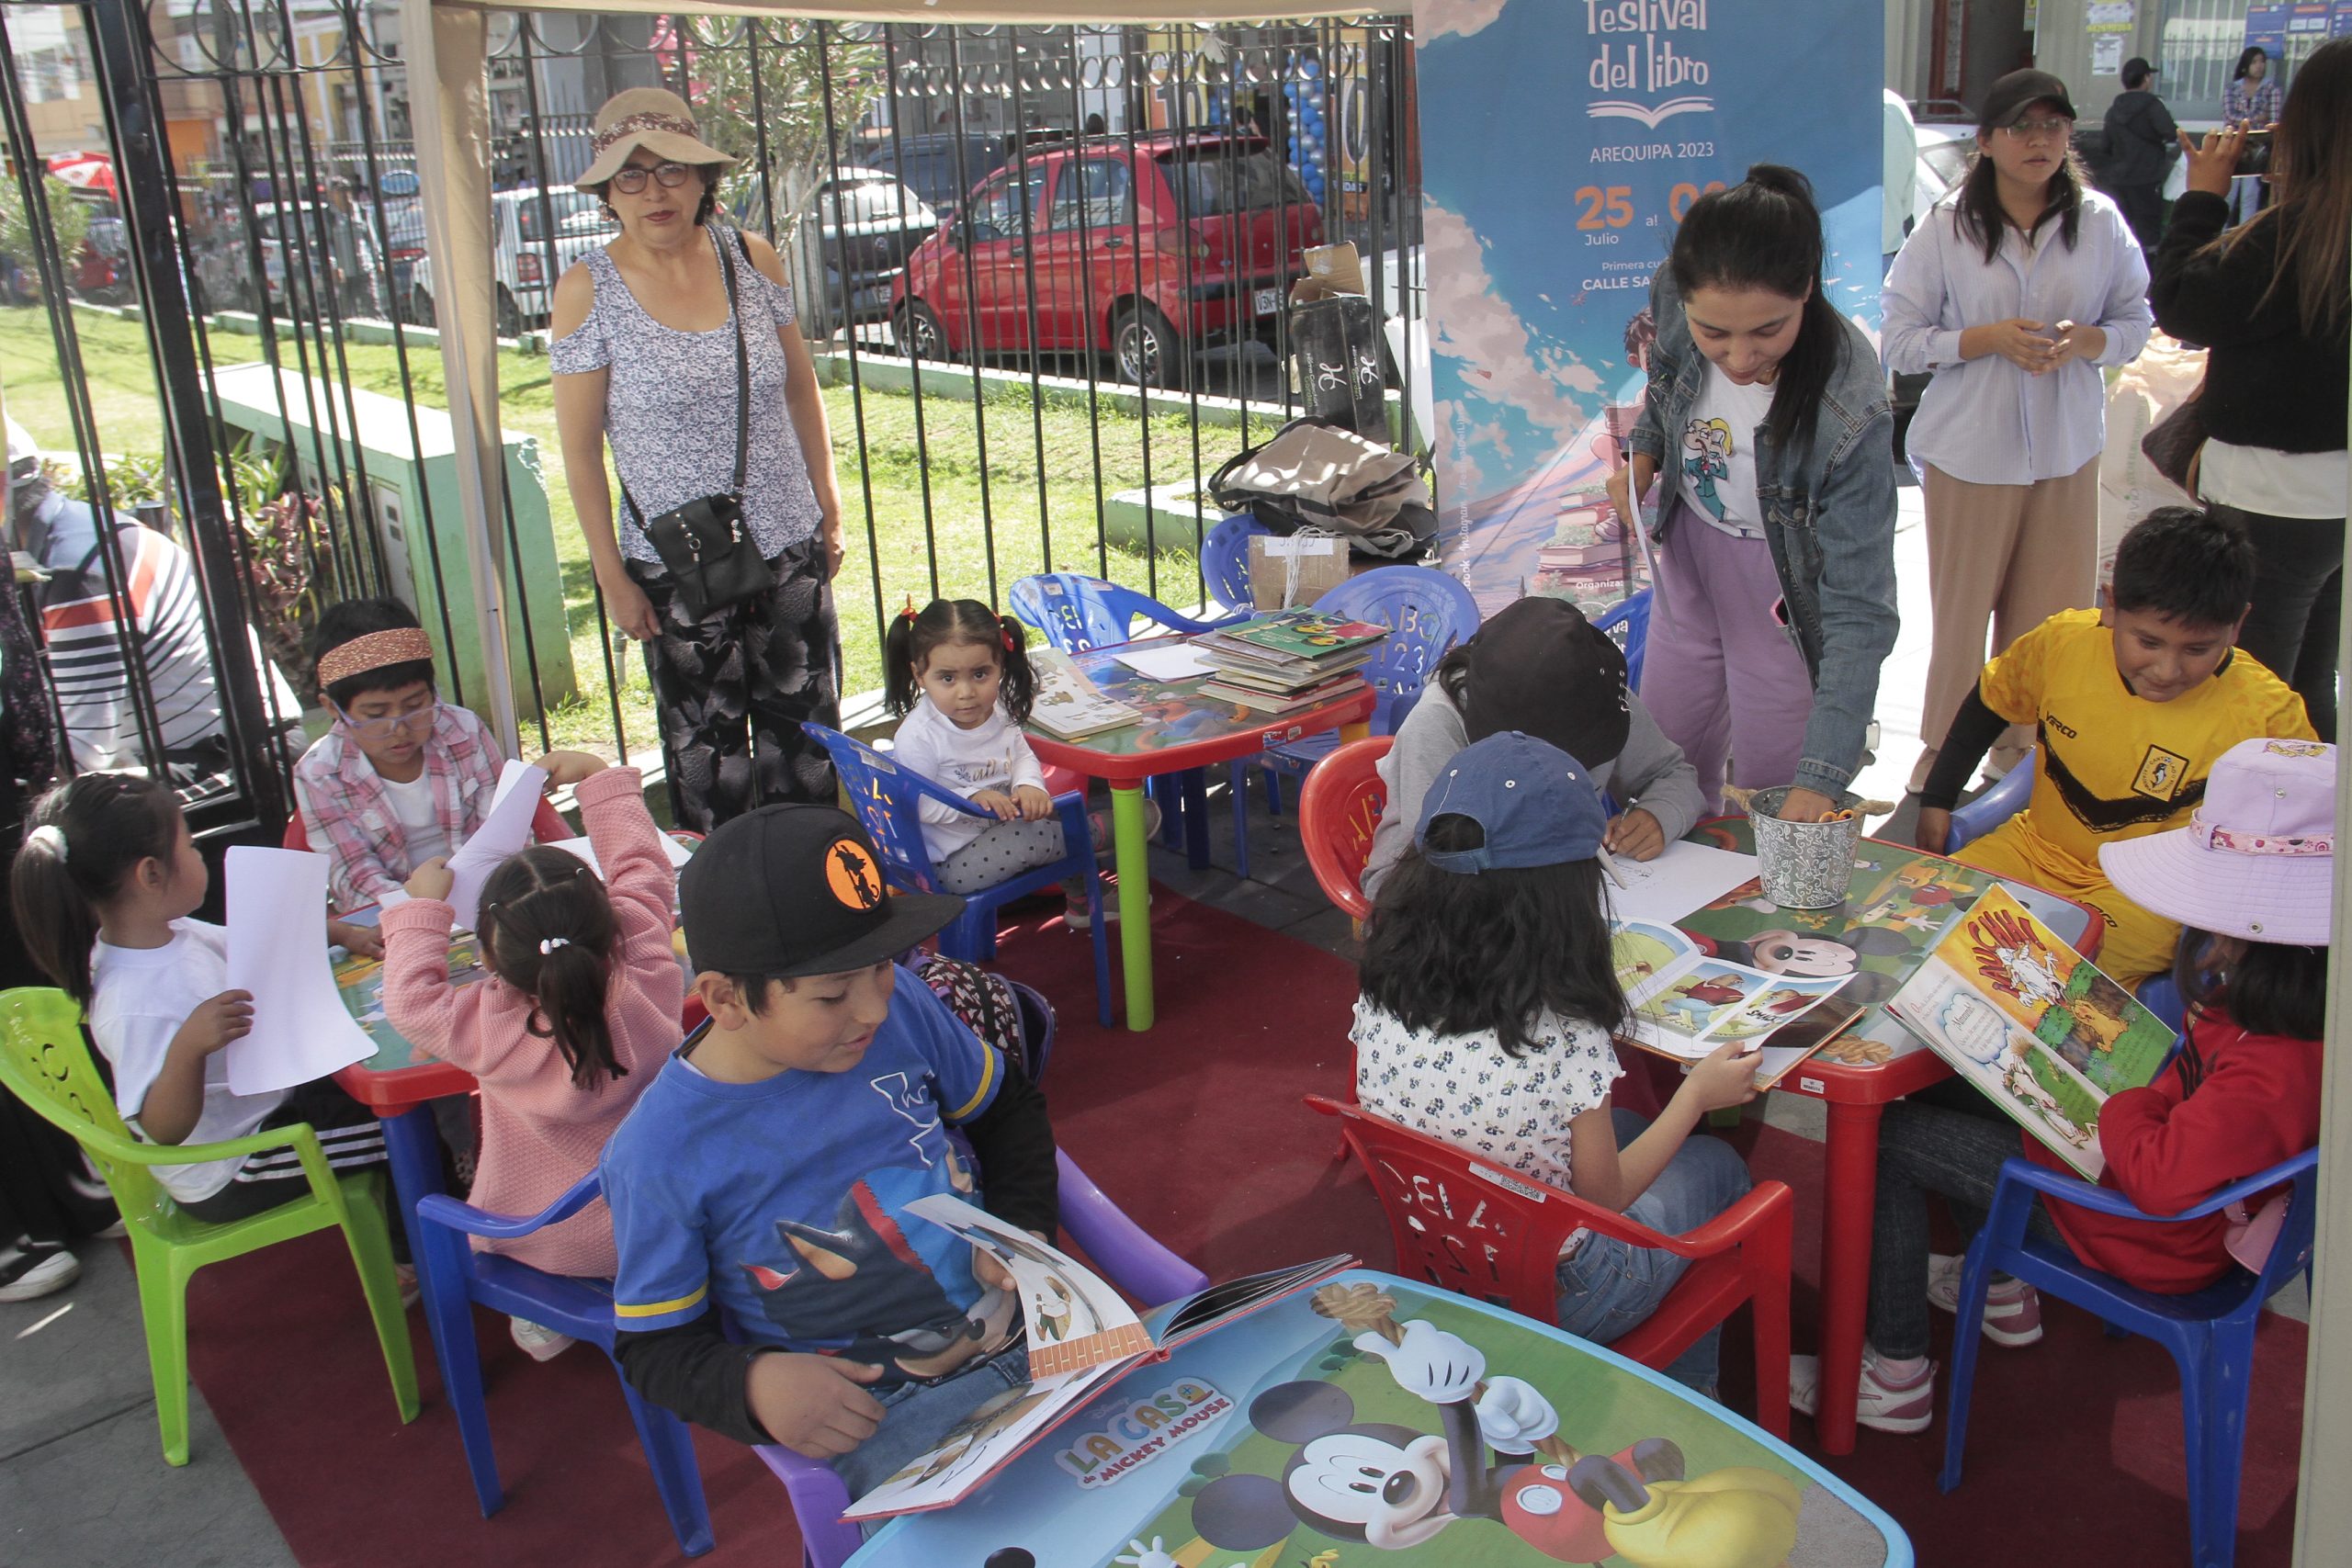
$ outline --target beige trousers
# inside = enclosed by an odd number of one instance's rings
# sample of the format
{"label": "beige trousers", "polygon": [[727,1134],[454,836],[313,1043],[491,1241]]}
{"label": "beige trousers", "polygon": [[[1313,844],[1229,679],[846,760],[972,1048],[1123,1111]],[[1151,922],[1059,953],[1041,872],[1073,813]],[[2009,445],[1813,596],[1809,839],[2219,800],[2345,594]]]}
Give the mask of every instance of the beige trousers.
{"label": "beige trousers", "polygon": [[[1956,479],[1929,465],[1923,479],[1934,637],[1923,705],[1922,737],[1928,750],[1938,749],[1966,695],[1976,684],[1986,660],[2056,613],[2093,605],[2097,572],[2098,462],[2096,457],[2071,475],[2028,484],[1978,484]],[[2004,738],[2003,746],[2032,744],[2030,731],[2017,726]]]}

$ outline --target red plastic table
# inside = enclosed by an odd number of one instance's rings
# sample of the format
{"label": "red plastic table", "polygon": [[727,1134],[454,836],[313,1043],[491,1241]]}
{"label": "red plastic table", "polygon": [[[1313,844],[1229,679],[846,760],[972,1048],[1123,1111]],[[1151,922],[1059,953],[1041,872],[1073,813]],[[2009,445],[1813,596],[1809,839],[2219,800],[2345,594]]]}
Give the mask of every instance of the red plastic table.
{"label": "red plastic table", "polygon": [[[1123,891],[1149,887],[1147,822],[1143,789],[1149,778],[1252,755],[1270,747],[1337,729],[1348,739],[1362,738],[1376,700],[1370,684],[1310,708],[1272,719],[1238,704],[1205,696],[1197,690],[1204,676],[1173,682],[1155,681],[1117,661],[1118,647],[1084,651],[1071,657],[1104,696],[1134,707],[1144,716],[1140,723],[1068,742],[1032,727],[1027,735],[1041,760],[1108,783],[1113,799],[1114,863]],[[1120,925],[1126,1022],[1131,1031],[1148,1030],[1156,1020],[1148,914],[1129,902]]]}
{"label": "red plastic table", "polygon": [[[1952,1075],[1941,1059],[1875,1005],[1827,1051],[1838,1052],[1850,1043],[1883,1043],[1893,1054],[1881,1064],[1815,1055],[1775,1085],[1776,1089],[1824,1100],[1827,1112],[1821,1288],[1823,1303],[1816,1439],[1823,1451],[1838,1456],[1853,1450],[1871,1260],[1879,1132],[1884,1105]],[[2078,901],[2007,879],[1997,879],[2049,928],[2086,957],[2095,957],[2106,928],[2094,910]],[[1884,885],[1895,863],[1951,863],[1906,846],[1864,839],[1852,887]],[[1849,905],[1828,911],[1777,911],[1774,918],[1802,933],[1831,921],[1849,928],[1870,926],[1871,900],[1849,896]],[[1690,837],[1744,852],[1753,852],[1753,839],[1746,818],[1702,822]],[[1908,960],[1902,979],[1924,959],[1924,952]]]}

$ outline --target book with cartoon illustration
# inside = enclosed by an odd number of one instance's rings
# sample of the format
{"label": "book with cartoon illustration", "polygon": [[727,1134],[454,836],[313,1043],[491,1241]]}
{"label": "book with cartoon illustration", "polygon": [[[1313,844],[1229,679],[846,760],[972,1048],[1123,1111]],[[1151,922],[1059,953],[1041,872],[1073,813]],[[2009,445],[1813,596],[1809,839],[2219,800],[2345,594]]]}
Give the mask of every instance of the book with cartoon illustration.
{"label": "book with cartoon illustration", "polygon": [[1656,921],[1623,920],[1613,926],[1612,946],[1617,977],[1632,1010],[1625,1036],[1637,1045],[1686,1062],[1702,1059],[1729,1042],[1747,1042],[1761,1052],[1755,1080],[1759,1089],[1770,1087],[1860,1016],[1861,1008],[1832,1000],[1852,976],[1820,976],[1771,972],[1711,955],[1679,930]]}
{"label": "book with cartoon illustration", "polygon": [[955,1234],[996,1262],[1019,1297],[1030,1340],[1029,1383],[989,1400],[949,1432],[937,1448],[916,1457],[844,1512],[846,1518],[876,1518],[951,1506],[1071,1414],[1099,1390],[1148,1361],[1162,1360],[1183,1344],[1353,1265],[1344,1255],[1218,1284],[1155,1314],[1157,1331],[1148,1325],[1110,1284],[1078,1260],[1041,1239],[953,1196],[937,1195],[912,1201],[906,1210]]}
{"label": "book with cartoon illustration", "polygon": [[1987,890],[1936,946],[1913,977],[1887,1001],[1885,1010],[2082,1176],[2095,1182],[2105,1166],[2097,1134],[2099,1109],[2109,1094],[2152,1082],[2171,1050],[2176,1032],[2129,992],[2058,938],[2005,889]]}
{"label": "book with cartoon illustration", "polygon": [[1041,648],[1029,650],[1035,688],[1029,725],[1062,740],[1072,741],[1138,723],[1143,715],[1125,704],[1105,696],[1066,653]]}
{"label": "book with cartoon illustration", "polygon": [[[1914,1560],[1899,1527],[1845,1483],[1760,1430],[1644,1367],[1473,1298],[1385,1275],[1355,1269],[1195,1341],[1091,1403],[960,1506],[898,1517],[867,1548],[873,1562],[1111,1568],[1536,1568],[1572,1562],[1716,1568],[1887,1568]],[[1430,1215],[1468,1251],[1512,1246],[1516,1235],[1476,1193],[1448,1188]]]}

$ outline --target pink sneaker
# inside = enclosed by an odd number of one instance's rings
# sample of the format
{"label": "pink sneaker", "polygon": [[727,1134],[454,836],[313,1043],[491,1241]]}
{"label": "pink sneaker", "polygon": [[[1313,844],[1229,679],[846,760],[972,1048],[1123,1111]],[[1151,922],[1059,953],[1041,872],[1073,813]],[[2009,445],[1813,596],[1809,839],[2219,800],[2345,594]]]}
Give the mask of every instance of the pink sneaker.
{"label": "pink sneaker", "polygon": [[[1985,1338],[2006,1348],[2036,1344],[2043,1335],[2037,1291],[2017,1280],[1996,1283],[1988,1290],[1981,1326]],[[1930,1255],[1927,1290],[1928,1303],[1943,1311],[1956,1314],[1965,1258],[1951,1255]]]}
{"label": "pink sneaker", "polygon": [[[1857,1421],[1860,1426],[1890,1433],[1913,1434],[1925,1430],[1931,1422],[1933,1381],[1936,1366],[1932,1361],[1910,1380],[1898,1383],[1883,1380],[1879,1373],[1876,1353],[1866,1348],[1859,1383]],[[1791,1356],[1791,1405],[1809,1416],[1817,1414],[1820,1371],[1818,1357],[1799,1355]]]}

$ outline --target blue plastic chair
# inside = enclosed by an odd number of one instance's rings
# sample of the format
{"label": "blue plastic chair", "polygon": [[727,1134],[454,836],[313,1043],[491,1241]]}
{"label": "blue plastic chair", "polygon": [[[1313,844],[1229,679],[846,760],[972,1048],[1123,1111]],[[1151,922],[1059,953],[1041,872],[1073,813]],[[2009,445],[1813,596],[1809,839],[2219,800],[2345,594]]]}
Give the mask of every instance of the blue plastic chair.
{"label": "blue plastic chair", "polygon": [[1974,799],[1954,808],[1945,853],[1951,853],[2000,825],[2024,807],[2030,795],[2035,766],[2035,751],[2030,749],[2004,777]]}
{"label": "blue plastic chair", "polygon": [[[2313,1248],[2318,1150],[2313,1149],[2232,1185],[2175,1216],[2145,1215],[2119,1192],[2099,1188],[2018,1156],[2005,1162],[1986,1224],[1968,1251],[1958,1307],[1957,1322],[1971,1325],[1980,1321],[1992,1275],[1996,1269],[2161,1342],[2180,1367],[2193,1564],[2199,1568],[2226,1568],[2233,1560],[2245,1421],[2256,1319],[2264,1302],[2310,1263]],[[2275,1245],[2259,1275],[2240,1268],[2216,1285],[2184,1296],[2142,1292],[2081,1262],[2067,1249],[2026,1235],[2028,1211],[2036,1192],[2108,1214],[2161,1224],[2199,1218],[2290,1181],[2292,1190]],[[1947,1494],[1959,1484],[1979,1335],[1964,1331],[1954,1335],[1947,1438],[1939,1487]]]}
{"label": "blue plastic chair", "polygon": [[[601,1195],[600,1177],[593,1171],[544,1211],[532,1216],[494,1215],[446,1194],[431,1194],[419,1201],[413,1245],[430,1259],[419,1276],[425,1285],[422,1303],[436,1349],[447,1397],[459,1427],[467,1463],[483,1516],[493,1517],[505,1501],[492,1444],[471,1311],[473,1303],[559,1331],[612,1355],[616,1333],[610,1281],[555,1276],[509,1258],[472,1250],[469,1236],[511,1239],[526,1235],[570,1217]],[[623,1377],[620,1383],[661,1499],[683,1553],[694,1557],[712,1550],[714,1536],[687,1427],[678,1416],[643,1399]]]}
{"label": "blue plastic chair", "polygon": [[[1061,1228],[1106,1279],[1137,1302],[1157,1305],[1207,1289],[1207,1277],[1153,1238],[1114,1204],[1063,1152],[1057,1152]],[[828,1465],[780,1446],[763,1446],[754,1450],[784,1483],[799,1525],[807,1568],[841,1568],[863,1543],[859,1527],[839,1517],[852,1501],[839,1476]]]}
{"label": "blue plastic chair", "polygon": [[[927,893],[942,892],[922,833],[917,803],[927,797],[986,822],[996,819],[949,790],[906,769],[846,735],[812,722],[802,728],[829,751],[855,812],[883,855],[886,877],[907,890]],[[993,957],[996,948],[996,911],[1003,905],[1077,877],[1087,888],[1100,1021],[1108,1028],[1113,1013],[1108,948],[1091,823],[1082,794],[1057,795],[1054,805],[1062,823],[1067,852],[1061,860],[965,897],[966,911],[939,935],[939,952],[975,964]]]}
{"label": "blue plastic chair", "polygon": [[[1391,635],[1362,671],[1378,694],[1369,727],[1373,735],[1393,735],[1445,653],[1477,631],[1481,617],[1471,593],[1458,580],[1434,570],[1412,565],[1374,569],[1337,586],[1316,602],[1315,609],[1389,627]],[[1339,746],[1339,736],[1334,732],[1303,738],[1266,750],[1259,759],[1267,768],[1303,775]]]}
{"label": "blue plastic chair", "polygon": [[[1251,618],[1248,609],[1207,622],[1187,617],[1146,594],[1101,579],[1072,573],[1049,573],[1023,578],[1012,585],[1007,595],[1014,615],[1041,632],[1057,651],[1072,654],[1135,640],[1134,623],[1189,635]],[[1198,768],[1186,770],[1165,782],[1155,777],[1152,792],[1162,809],[1162,842],[1173,846],[1182,840],[1193,866],[1200,870],[1208,864],[1205,774]],[[1230,769],[1238,873],[1248,877],[1246,763],[1235,762]]]}
{"label": "blue plastic chair", "polygon": [[1216,603],[1231,613],[1250,614],[1254,604],[1250,570],[1250,539],[1256,536],[1271,536],[1272,532],[1251,513],[1227,516],[1204,536],[1200,556],[1201,573],[1207,591]]}
{"label": "blue plastic chair", "polygon": [[1599,630],[1611,636],[1620,646],[1625,655],[1628,689],[1639,693],[1653,599],[1654,589],[1645,588],[1611,610],[1592,625]]}

